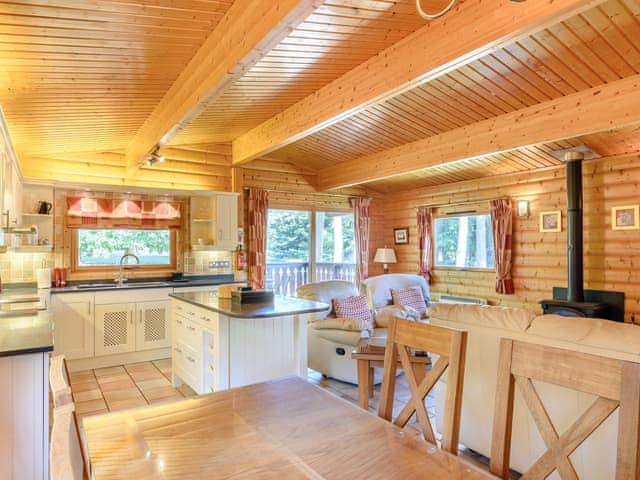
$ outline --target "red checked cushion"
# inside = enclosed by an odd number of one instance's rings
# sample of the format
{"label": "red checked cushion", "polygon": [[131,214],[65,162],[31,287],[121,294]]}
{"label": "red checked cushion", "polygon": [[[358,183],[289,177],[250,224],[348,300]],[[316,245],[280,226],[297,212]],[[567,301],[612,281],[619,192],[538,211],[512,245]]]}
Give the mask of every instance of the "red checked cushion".
{"label": "red checked cushion", "polygon": [[421,286],[410,286],[410,287],[395,289],[391,289],[391,293],[393,301],[393,304],[413,307],[419,313],[421,317],[425,315],[427,307],[423,294]]}
{"label": "red checked cushion", "polygon": [[373,317],[365,295],[358,295],[356,296],[350,296],[345,298],[333,299],[334,308],[337,317],[340,318],[356,319],[360,322],[359,329],[369,329],[373,324]]}

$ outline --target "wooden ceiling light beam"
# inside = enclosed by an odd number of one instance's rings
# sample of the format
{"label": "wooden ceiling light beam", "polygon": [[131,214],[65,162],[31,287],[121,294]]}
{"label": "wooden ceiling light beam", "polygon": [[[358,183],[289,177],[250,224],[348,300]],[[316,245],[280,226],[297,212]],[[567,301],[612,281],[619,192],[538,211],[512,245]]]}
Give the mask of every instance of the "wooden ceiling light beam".
{"label": "wooden ceiling light beam", "polygon": [[605,0],[576,0],[534,1],[518,4],[508,0],[467,0],[443,18],[430,23],[299,102],[234,140],[233,145],[233,164],[239,165],[265,155],[323,129],[344,119],[471,62],[517,40],[530,35],[599,4]]}
{"label": "wooden ceiling light beam", "polygon": [[432,167],[503,152],[529,145],[549,143],[640,123],[640,74],[535,105],[387,150],[341,163],[334,167],[318,171],[317,190],[323,191],[361,184],[410,173]]}
{"label": "wooden ceiling light beam", "polygon": [[182,128],[201,113],[208,104],[236,80],[251,66],[276,45],[297,25],[306,19],[319,4],[319,0],[236,0],[224,17],[202,45],[138,131],[130,143],[126,153],[127,174],[132,175],[138,168],[144,156],[158,144],[164,145]]}

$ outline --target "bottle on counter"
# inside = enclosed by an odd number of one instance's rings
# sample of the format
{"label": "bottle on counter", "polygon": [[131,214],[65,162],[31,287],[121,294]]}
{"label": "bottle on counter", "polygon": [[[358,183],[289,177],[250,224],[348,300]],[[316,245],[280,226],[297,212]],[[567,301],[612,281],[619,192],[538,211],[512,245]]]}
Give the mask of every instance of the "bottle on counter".
{"label": "bottle on counter", "polygon": [[235,265],[235,270],[237,271],[241,271],[245,270],[246,266],[246,263],[245,254],[243,250],[242,244],[238,244],[238,245],[234,253]]}

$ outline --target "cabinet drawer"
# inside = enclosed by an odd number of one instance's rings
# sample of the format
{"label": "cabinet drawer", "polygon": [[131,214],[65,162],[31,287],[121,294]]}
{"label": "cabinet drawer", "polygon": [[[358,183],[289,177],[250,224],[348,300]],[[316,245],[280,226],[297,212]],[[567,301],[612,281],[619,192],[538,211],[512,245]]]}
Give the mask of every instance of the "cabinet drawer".
{"label": "cabinet drawer", "polygon": [[191,321],[185,320],[183,323],[179,337],[184,343],[195,349],[200,350],[202,349],[202,330],[198,325]]}
{"label": "cabinet drawer", "polygon": [[218,327],[218,313],[205,309],[198,309],[194,318],[194,321],[201,325],[203,327],[211,331],[217,331]]}

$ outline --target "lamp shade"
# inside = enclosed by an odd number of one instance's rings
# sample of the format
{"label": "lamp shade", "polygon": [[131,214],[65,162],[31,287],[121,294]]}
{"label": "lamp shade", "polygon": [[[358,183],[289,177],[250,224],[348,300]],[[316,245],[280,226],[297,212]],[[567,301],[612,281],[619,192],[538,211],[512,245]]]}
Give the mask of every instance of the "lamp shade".
{"label": "lamp shade", "polygon": [[381,263],[396,263],[397,261],[395,253],[392,248],[378,248],[374,258],[374,262]]}

